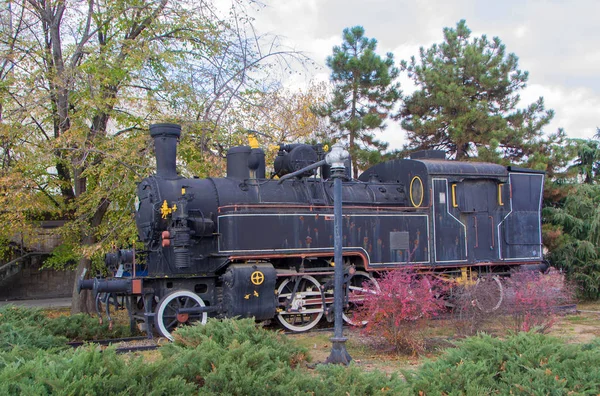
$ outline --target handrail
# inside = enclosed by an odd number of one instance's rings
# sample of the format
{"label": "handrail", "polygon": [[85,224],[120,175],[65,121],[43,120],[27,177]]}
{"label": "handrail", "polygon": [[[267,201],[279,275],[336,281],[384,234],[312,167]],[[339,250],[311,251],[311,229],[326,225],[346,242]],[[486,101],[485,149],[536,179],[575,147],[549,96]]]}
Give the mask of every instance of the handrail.
{"label": "handrail", "polygon": [[48,252],[35,251],[33,252],[29,252],[24,255],[17,258],[1,266],[0,267],[0,271],[6,267],[10,266],[30,256],[40,255],[49,254]]}
{"label": "handrail", "polygon": [[45,252],[33,251],[35,252],[30,252],[23,255],[1,266],[0,267],[0,284],[4,281],[19,272],[17,271],[11,274],[9,269],[14,266],[21,261],[31,256],[37,256],[49,254]]}

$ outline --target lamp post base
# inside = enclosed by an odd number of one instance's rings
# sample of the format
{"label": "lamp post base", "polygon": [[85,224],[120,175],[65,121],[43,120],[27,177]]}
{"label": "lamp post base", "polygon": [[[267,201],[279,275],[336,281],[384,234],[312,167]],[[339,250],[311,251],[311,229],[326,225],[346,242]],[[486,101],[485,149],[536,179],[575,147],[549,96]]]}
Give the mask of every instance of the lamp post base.
{"label": "lamp post base", "polygon": [[345,342],[347,341],[347,337],[333,337],[329,339],[332,341],[332,349],[330,354],[326,361],[327,364],[339,364],[348,365],[352,359],[348,353],[345,346]]}

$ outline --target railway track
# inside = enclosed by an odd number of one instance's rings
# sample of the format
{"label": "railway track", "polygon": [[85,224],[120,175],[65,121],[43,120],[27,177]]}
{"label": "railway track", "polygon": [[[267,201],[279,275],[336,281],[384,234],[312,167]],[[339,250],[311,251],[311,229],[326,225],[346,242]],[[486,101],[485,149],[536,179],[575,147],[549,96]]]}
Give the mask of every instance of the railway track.
{"label": "railway track", "polygon": [[146,336],[140,336],[136,337],[131,337],[119,338],[99,340],[83,341],[68,342],[67,345],[75,348],[81,346],[85,344],[89,344],[91,343],[105,346],[107,345],[119,343],[124,342],[139,341],[146,340],[149,338]]}
{"label": "railway track", "polygon": [[99,340],[70,342],[66,344],[71,347],[76,348],[88,344],[95,344],[104,347],[111,345],[115,345],[116,347],[115,351],[119,354],[134,352],[155,350],[160,346],[157,341],[159,340],[155,338],[150,339],[146,336],[139,336],[137,337],[131,337]]}

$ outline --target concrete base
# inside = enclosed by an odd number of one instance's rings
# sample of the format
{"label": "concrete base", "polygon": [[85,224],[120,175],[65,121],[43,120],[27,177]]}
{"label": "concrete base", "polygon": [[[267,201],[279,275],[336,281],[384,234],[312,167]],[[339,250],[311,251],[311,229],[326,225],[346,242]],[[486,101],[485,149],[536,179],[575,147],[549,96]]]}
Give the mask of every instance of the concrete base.
{"label": "concrete base", "polygon": [[340,364],[349,365],[352,358],[348,353],[346,349],[345,343],[348,339],[344,337],[339,338],[333,337],[330,339],[332,342],[332,350],[330,356],[327,358],[326,363],[331,364]]}

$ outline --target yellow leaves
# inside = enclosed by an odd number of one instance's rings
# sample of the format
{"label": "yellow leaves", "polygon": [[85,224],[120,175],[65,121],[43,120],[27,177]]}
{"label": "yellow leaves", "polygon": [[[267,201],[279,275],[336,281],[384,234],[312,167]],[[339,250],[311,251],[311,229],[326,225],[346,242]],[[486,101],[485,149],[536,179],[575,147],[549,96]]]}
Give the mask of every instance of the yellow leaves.
{"label": "yellow leaves", "polygon": [[236,118],[243,127],[259,131],[265,138],[261,143],[261,147],[267,147],[271,144],[315,140],[327,133],[325,122],[311,111],[313,107],[324,104],[327,96],[327,87],[325,83],[309,85],[305,90],[292,91],[281,89],[271,93],[250,93],[248,102],[254,102],[254,106],[238,109],[236,113]]}

